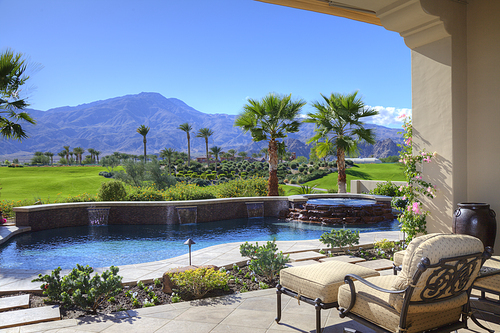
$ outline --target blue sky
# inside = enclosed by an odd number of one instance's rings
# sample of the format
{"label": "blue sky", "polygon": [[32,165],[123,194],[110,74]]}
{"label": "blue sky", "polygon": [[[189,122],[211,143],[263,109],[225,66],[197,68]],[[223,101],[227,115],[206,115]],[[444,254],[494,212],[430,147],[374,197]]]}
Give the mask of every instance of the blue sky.
{"label": "blue sky", "polygon": [[[410,53],[399,34],[388,31],[381,27],[327,15],[248,0],[165,0],[161,1],[93,0],[0,0],[0,12],[4,13],[0,22],[0,52],[8,48],[25,54],[34,63],[44,67],[34,73],[24,93],[28,94],[32,108],[44,111],[55,107],[76,105],[119,96],[144,92],[157,92],[168,98],[175,96],[201,112],[238,114],[248,97],[259,99],[272,91],[312,101],[332,92],[348,93],[358,90],[366,104],[379,110],[383,114],[371,122],[392,127],[401,126],[394,118],[411,108],[411,86]],[[304,112],[313,111],[306,105]]]}

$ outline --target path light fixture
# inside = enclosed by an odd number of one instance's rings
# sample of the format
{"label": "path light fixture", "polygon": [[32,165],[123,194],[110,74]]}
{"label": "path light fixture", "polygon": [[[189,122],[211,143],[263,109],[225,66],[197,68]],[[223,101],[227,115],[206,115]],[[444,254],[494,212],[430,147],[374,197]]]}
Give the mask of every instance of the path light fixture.
{"label": "path light fixture", "polygon": [[189,264],[191,267],[191,245],[196,244],[193,240],[189,238],[189,239],[184,242],[184,245],[188,245],[189,247]]}

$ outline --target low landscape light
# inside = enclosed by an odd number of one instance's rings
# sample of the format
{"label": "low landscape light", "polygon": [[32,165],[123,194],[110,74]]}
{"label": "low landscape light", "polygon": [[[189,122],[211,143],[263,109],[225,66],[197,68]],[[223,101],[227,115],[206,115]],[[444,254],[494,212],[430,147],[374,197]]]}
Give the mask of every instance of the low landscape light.
{"label": "low landscape light", "polygon": [[188,245],[189,247],[189,264],[191,267],[191,245],[196,244],[193,240],[189,238],[189,239],[184,242],[184,245]]}

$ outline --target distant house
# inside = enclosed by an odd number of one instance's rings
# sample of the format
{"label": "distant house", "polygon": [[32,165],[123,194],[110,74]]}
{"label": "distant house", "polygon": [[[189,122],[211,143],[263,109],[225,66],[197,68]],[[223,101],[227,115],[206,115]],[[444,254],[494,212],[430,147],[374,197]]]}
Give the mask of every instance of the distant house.
{"label": "distant house", "polygon": [[346,160],[350,160],[351,161],[355,164],[371,164],[376,163],[374,164],[381,163],[383,162],[377,158],[346,158]]}

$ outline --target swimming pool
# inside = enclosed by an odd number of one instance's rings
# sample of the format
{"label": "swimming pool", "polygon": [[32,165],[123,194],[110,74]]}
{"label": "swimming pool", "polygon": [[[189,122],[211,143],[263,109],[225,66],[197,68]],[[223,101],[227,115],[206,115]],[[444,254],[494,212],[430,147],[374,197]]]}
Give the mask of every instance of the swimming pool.
{"label": "swimming pool", "polygon": [[[64,268],[74,268],[77,263],[94,267],[103,267],[133,264],[162,260],[186,254],[188,247],[182,243],[190,237],[197,243],[191,247],[193,251],[218,244],[245,241],[251,242],[271,240],[275,237],[277,241],[318,239],[322,233],[332,231],[332,226],[325,226],[301,222],[289,222],[270,217],[268,218],[238,219],[204,223],[167,225],[119,225],[72,227],[45,230],[18,235],[0,246],[0,268],[9,269],[44,270],[59,267]],[[366,225],[351,226],[350,229],[365,232],[392,230],[398,230],[398,222],[395,220],[390,222]],[[333,229],[341,229],[341,226]]]}

